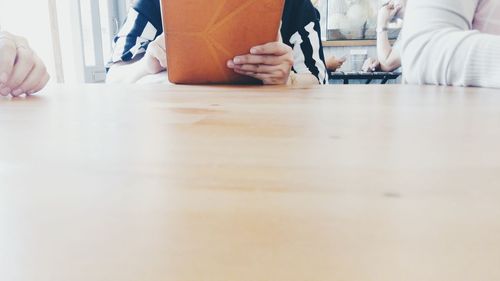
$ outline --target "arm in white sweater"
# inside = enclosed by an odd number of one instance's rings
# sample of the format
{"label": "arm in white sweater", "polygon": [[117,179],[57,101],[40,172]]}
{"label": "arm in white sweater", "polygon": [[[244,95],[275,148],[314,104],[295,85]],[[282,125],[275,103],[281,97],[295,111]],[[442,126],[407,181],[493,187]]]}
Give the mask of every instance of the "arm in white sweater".
{"label": "arm in white sweater", "polygon": [[479,0],[410,0],[407,9],[403,31],[403,43],[402,60],[405,81],[409,83],[463,86],[496,87],[500,89],[500,36],[490,35],[471,30],[473,19]]}

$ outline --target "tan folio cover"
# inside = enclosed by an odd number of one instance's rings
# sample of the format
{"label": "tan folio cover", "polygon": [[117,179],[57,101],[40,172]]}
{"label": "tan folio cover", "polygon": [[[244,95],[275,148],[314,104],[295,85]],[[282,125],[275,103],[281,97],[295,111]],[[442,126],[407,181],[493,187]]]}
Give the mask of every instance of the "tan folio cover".
{"label": "tan folio cover", "polygon": [[275,41],[278,35],[285,0],[162,0],[162,8],[164,29],[166,38],[167,59],[169,80],[173,83],[182,84],[249,83],[256,83],[254,79],[236,74],[232,69],[226,68],[227,61],[238,55],[248,54],[251,47]]}

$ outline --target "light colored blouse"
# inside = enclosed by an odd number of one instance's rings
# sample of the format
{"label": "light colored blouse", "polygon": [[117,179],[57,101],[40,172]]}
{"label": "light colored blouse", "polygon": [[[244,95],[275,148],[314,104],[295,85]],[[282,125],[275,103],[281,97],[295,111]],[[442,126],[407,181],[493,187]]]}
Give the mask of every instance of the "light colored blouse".
{"label": "light colored blouse", "polygon": [[404,81],[408,83],[465,86],[493,87],[500,88],[500,0],[410,0],[407,9],[403,31],[402,60],[404,71]]}
{"label": "light colored blouse", "polygon": [[473,22],[473,28],[481,31],[486,33],[495,34],[500,34],[500,1],[496,0],[480,0],[478,5],[476,11]]}

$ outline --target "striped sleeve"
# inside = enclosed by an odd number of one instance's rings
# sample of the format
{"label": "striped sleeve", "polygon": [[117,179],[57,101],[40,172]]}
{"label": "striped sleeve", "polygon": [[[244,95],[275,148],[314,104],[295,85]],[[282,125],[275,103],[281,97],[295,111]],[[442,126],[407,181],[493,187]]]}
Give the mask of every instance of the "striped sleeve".
{"label": "striped sleeve", "polygon": [[139,0],[135,4],[129,11],[127,18],[124,24],[117,35],[114,40],[111,62],[114,63],[122,61],[129,61],[135,59],[146,51],[148,44],[161,34],[162,30],[161,25],[161,15],[159,10],[155,11],[150,11],[154,13],[147,14],[149,10],[141,9],[141,5],[149,1]]}
{"label": "striped sleeve", "polygon": [[309,0],[302,0],[298,7],[294,12],[296,21],[295,32],[290,32],[291,36],[289,42],[294,52],[294,62],[293,71],[299,74],[312,74],[317,78],[320,84],[328,84],[328,78],[324,55],[321,39],[320,20],[319,12],[314,7]]}

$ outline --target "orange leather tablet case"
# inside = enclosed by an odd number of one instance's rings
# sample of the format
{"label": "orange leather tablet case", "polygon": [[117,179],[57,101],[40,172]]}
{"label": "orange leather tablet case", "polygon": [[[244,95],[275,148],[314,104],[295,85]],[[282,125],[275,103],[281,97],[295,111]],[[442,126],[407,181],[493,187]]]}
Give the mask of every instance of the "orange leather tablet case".
{"label": "orange leather tablet case", "polygon": [[170,82],[180,84],[224,84],[235,83],[239,84],[256,83],[255,79],[239,75],[226,66],[227,61],[238,55],[248,54],[251,47],[275,41],[278,35],[285,0],[162,0],[162,8],[167,54],[168,74]]}

